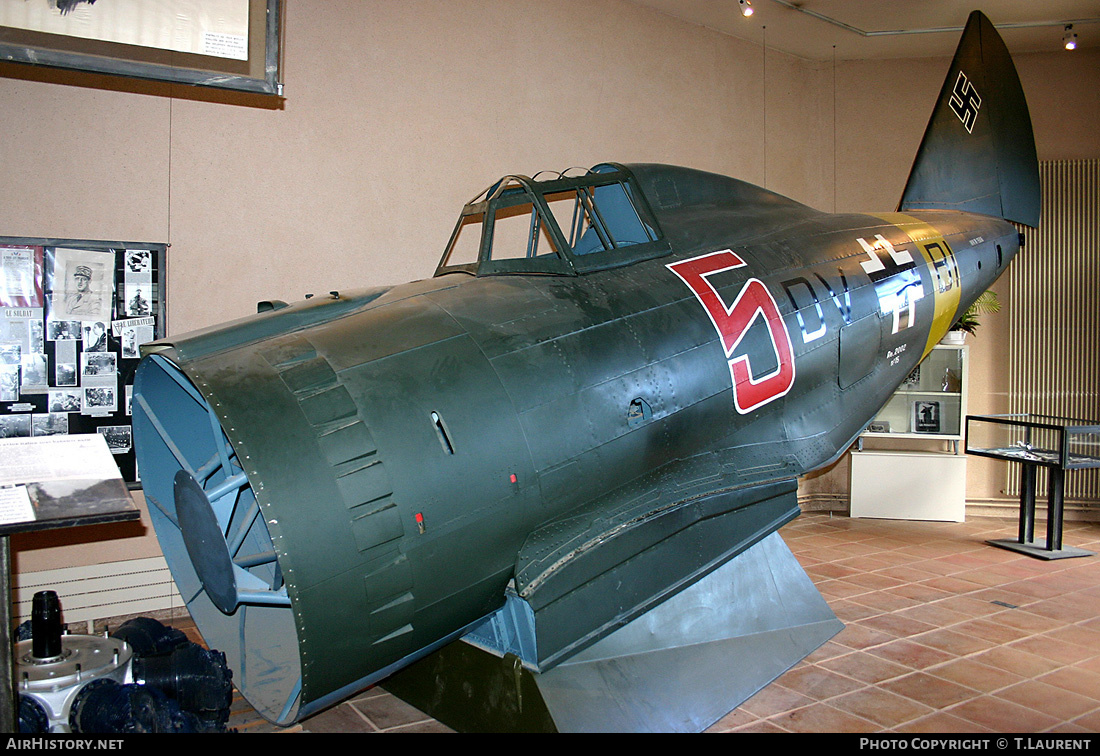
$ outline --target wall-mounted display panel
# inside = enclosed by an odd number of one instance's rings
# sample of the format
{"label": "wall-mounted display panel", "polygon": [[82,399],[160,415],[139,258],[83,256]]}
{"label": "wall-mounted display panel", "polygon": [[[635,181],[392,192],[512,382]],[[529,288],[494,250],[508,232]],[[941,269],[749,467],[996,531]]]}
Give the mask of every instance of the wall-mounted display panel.
{"label": "wall-mounted display panel", "polygon": [[139,345],[165,336],[166,244],[16,237],[0,237],[0,438],[34,437],[67,434],[99,433],[104,436],[126,482],[136,485],[140,478],[133,449],[131,403],[133,376],[140,358]]}
{"label": "wall-mounted display panel", "polygon": [[282,95],[279,74],[280,0],[0,0],[0,60],[265,94]]}

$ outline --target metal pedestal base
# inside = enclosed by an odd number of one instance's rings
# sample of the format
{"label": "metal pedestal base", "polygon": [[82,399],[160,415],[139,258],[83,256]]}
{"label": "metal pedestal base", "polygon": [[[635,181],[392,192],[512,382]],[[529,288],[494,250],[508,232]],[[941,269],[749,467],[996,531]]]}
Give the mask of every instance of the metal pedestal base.
{"label": "metal pedestal base", "polygon": [[997,540],[987,540],[988,544],[1027,555],[1033,557],[1046,560],[1052,560],[1077,557],[1094,556],[1096,553],[1078,548],[1064,546],[1055,550],[1050,549],[1045,542],[1041,543],[1035,541],[1025,542],[1008,539],[999,539]]}
{"label": "metal pedestal base", "polygon": [[778,534],[773,533],[703,579],[637,619],[550,670],[540,673],[523,666],[515,655],[496,656],[460,641],[392,677],[381,686],[451,727],[463,731],[556,730],[564,732],[693,732],[705,729],[782,674],[842,629],[843,624],[836,618]]}
{"label": "metal pedestal base", "polygon": [[1017,540],[1003,539],[986,541],[991,545],[1024,554],[1031,557],[1047,560],[1093,556],[1093,552],[1077,548],[1064,546],[1062,537],[1063,523],[1064,469],[1056,466],[1049,468],[1047,515],[1047,532],[1045,543],[1040,544],[1035,538],[1037,464],[1023,463],[1021,473],[1020,511],[1018,535]]}

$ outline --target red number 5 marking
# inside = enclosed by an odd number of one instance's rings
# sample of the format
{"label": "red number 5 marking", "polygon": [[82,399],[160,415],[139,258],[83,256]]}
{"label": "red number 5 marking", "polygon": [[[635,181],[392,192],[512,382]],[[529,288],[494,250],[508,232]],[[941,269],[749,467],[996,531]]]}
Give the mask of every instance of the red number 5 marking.
{"label": "red number 5 marking", "polygon": [[[789,393],[796,377],[792,343],[775,301],[766,287],[760,280],[752,278],[745,282],[732,306],[727,307],[706,276],[744,266],[745,262],[730,250],[721,250],[666,266],[690,288],[704,308],[721,339],[730,369],[735,406],[739,413],[746,414]],[[771,339],[771,345],[778,364],[777,369],[754,380],[749,355],[731,356],[757,317],[764,317]]]}

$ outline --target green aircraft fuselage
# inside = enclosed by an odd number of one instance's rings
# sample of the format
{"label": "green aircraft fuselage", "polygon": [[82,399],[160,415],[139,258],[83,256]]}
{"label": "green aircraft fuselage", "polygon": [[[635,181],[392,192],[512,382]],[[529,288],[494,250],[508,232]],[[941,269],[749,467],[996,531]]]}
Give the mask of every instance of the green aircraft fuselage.
{"label": "green aircraft fuselage", "polygon": [[[718,507],[727,513],[771,501],[738,544],[745,546],[797,514],[791,496],[773,502],[774,486],[829,463],[844,451],[961,311],[994,280],[1018,249],[1018,232],[1004,220],[949,211],[837,216],[821,213],[740,181],[678,168],[646,165],[604,174],[628,181],[657,237],[639,246],[642,259],[580,274],[446,271],[425,282],[306,300],[212,331],[174,339],[158,356],[180,369],[213,406],[260,503],[295,613],[326,620],[297,628],[305,661],[303,694],[316,679],[324,691],[343,688],[448,636],[501,606],[507,583],[541,608],[624,561],[623,553],[587,548],[623,526],[719,492],[749,492]],[[656,587],[648,595],[609,604],[596,626],[619,622],[649,604]],[[674,565],[657,581],[677,583],[696,574],[699,564]],[[560,643],[566,649],[593,636],[590,615]],[[703,563],[728,557],[728,532],[713,530],[721,540]],[[146,482],[148,496],[170,511],[172,497]],[[655,525],[647,549],[669,538],[668,525]]]}
{"label": "green aircraft fuselage", "polygon": [[467,203],[433,279],[389,288],[336,292],[290,305],[269,301],[251,318],[147,345],[134,390],[134,434],[149,512],[181,595],[209,645],[225,652],[239,689],[270,720],[287,724],[357,691],[466,632],[515,596],[536,619],[537,667],[546,670],[698,580],[797,515],[796,478],[841,456],[906,377],[1018,252],[1021,237],[1010,221],[1038,223],[1037,172],[1026,105],[1010,59],[988,21],[976,13],[964,33],[900,207],[887,214],[826,214],[733,178],[673,166],[604,164],[577,175],[504,178]]}

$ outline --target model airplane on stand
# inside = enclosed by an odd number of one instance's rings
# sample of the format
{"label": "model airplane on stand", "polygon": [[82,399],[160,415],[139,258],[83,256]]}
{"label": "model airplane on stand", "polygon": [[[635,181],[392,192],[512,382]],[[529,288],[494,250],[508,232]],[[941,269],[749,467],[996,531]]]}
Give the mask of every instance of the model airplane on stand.
{"label": "model airplane on stand", "polygon": [[1025,99],[1009,55],[989,20],[975,12],[966,27],[897,212],[832,215],[732,178],[667,165],[607,165],[546,177],[506,176],[466,205],[433,279],[398,286],[338,292],[292,304],[268,301],[254,317],[147,345],[133,395],[136,448],[150,514],[181,594],[207,642],[226,653],[242,694],[270,720],[288,724],[379,680],[470,630],[503,607],[509,594],[533,617],[537,647],[529,664],[548,670],[701,579],[797,516],[796,479],[842,456],[898,386],[966,308],[1003,272],[1022,242],[1014,222],[1037,225],[1039,201],[1036,155]]}

